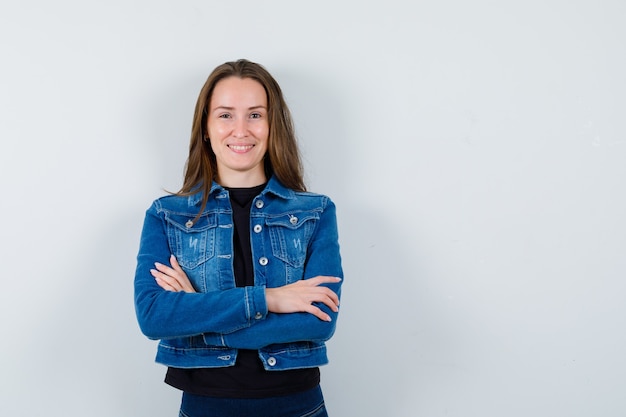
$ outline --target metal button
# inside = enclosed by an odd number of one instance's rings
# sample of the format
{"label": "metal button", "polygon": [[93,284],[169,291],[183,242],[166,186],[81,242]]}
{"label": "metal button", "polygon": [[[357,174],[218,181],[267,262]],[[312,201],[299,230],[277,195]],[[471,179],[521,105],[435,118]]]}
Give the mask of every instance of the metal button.
{"label": "metal button", "polygon": [[264,203],[263,200],[257,200],[255,204],[256,207],[260,209],[264,207]]}
{"label": "metal button", "polygon": [[256,320],[260,320],[263,316],[260,312],[257,312],[255,316],[255,318]]}
{"label": "metal button", "polygon": [[262,226],[258,224],[256,225],[255,225],[253,229],[255,233],[260,233],[262,230]]}
{"label": "metal button", "polygon": [[268,365],[273,367],[274,366],[276,365],[276,359],[273,357],[269,357],[267,361]]}
{"label": "metal button", "polygon": [[191,228],[193,225],[194,224],[192,220],[188,220],[185,224],[186,228]]}
{"label": "metal button", "polygon": [[290,222],[292,225],[296,225],[298,221],[298,218],[295,216],[290,216]]}
{"label": "metal button", "polygon": [[268,258],[264,257],[261,257],[259,260],[260,265],[264,266],[268,264]]}

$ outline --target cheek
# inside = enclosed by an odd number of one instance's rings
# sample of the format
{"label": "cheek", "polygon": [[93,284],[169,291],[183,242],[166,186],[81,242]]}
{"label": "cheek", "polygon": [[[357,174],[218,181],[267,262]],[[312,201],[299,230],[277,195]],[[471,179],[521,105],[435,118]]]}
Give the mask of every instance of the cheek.
{"label": "cheek", "polygon": [[214,137],[218,138],[225,135],[232,130],[228,123],[220,120],[212,120],[207,123],[207,132],[209,135],[209,137]]}
{"label": "cheek", "polygon": [[255,134],[258,138],[262,138],[263,139],[267,142],[269,135],[269,126],[265,124],[266,125],[263,125],[257,126]]}
{"label": "cheek", "polygon": [[217,149],[219,153],[219,145],[215,142],[218,142],[211,136],[210,135],[210,140],[207,142],[209,142],[212,153],[214,154],[216,153],[216,149]]}
{"label": "cheek", "polygon": [[210,138],[211,138],[215,137],[219,135],[219,128],[218,128],[213,124],[208,124],[207,129],[207,133]]}

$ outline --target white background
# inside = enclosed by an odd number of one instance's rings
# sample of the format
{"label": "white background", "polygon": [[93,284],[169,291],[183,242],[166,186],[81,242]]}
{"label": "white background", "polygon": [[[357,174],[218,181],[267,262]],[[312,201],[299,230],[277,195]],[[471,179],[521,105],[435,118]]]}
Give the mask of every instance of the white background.
{"label": "white background", "polygon": [[309,189],[328,194],[337,202],[346,280],[338,332],[329,345],[331,364],[323,369],[323,386],[331,416],[465,416],[626,416],[626,193],[626,4],[622,1],[312,1],[30,1],[3,1],[0,6],[0,180],[2,221],[0,407],[1,416],[177,416],[179,393],[162,382],[165,369],[153,362],[156,345],[139,334],[132,303],[132,282],[143,214],[153,199],[181,185],[195,99],[210,70],[225,61],[244,57],[264,64],[279,81],[294,114],[306,164]]}

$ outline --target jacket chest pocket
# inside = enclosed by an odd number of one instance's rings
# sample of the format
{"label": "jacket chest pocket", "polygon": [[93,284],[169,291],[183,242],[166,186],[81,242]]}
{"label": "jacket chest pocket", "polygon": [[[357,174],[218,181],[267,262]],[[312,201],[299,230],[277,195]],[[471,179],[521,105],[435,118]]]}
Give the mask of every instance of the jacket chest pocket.
{"label": "jacket chest pocket", "polygon": [[215,232],[217,224],[217,219],[215,214],[209,214],[201,217],[193,226],[190,221],[195,217],[193,216],[168,213],[164,216],[167,224],[167,232],[170,248],[180,264],[183,268],[193,269],[214,256],[215,248]]}
{"label": "jacket chest pocket", "polygon": [[304,265],[306,258],[308,245],[319,219],[319,213],[315,212],[309,213],[299,213],[270,218],[266,218],[266,225],[269,231],[273,256],[294,267],[299,268]]}

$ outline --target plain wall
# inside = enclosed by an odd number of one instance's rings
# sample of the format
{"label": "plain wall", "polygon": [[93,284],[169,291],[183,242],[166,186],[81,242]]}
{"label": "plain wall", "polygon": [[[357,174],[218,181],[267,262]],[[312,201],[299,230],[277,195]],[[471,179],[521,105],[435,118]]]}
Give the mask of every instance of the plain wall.
{"label": "plain wall", "polygon": [[279,81],[294,114],[306,164],[309,189],[330,195],[337,205],[346,279],[337,334],[329,344],[331,363],[322,369],[323,386],[331,416],[465,416],[626,416],[626,200],[624,182],[626,178],[626,4],[622,1],[316,1],[55,1],[34,0],[0,3],[0,189],[2,193],[0,416],[175,416],[181,394],[163,383],[165,368],[154,363],[156,344],[141,335],[133,315],[132,282],[143,214],[153,199],[181,185],[195,99],[210,70],[222,62],[244,57],[264,64]]}

